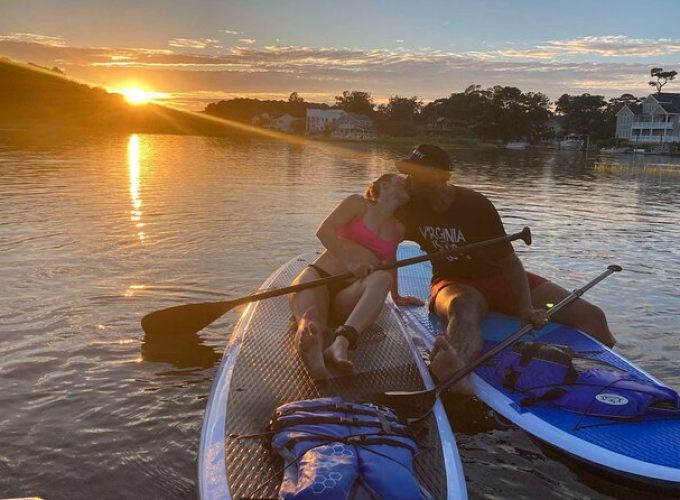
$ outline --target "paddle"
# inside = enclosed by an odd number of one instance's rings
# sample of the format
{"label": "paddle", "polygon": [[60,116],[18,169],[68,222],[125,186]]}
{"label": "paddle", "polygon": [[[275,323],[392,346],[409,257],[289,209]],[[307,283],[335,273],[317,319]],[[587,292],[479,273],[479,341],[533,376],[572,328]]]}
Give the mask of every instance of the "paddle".
{"label": "paddle", "polygon": [[[531,331],[534,327],[530,324],[524,326],[470,364],[459,369],[448,378],[438,384],[432,389],[416,391],[391,391],[381,394],[376,398],[383,404],[393,409],[401,415],[407,417],[417,415],[414,420],[419,420],[428,415],[435,403],[438,396],[459,381],[509,346]],[[547,310],[547,314],[549,318],[584,294],[588,290],[613,273],[621,271],[622,267],[615,265],[609,265],[607,270],[581,288],[575,290],[556,305]]]}
{"label": "paddle", "polygon": [[[222,301],[181,305],[171,307],[153,312],[143,317],[141,322],[143,330],[149,335],[156,334],[183,334],[196,333],[236,306],[269,298],[280,296],[307,289],[321,286],[356,277],[350,272],[286,287],[265,291],[227,301]],[[467,253],[492,245],[522,239],[527,245],[531,245],[531,233],[529,228],[525,227],[521,232],[454,248],[376,266],[375,270],[384,270],[396,268],[438,258],[443,256]]]}

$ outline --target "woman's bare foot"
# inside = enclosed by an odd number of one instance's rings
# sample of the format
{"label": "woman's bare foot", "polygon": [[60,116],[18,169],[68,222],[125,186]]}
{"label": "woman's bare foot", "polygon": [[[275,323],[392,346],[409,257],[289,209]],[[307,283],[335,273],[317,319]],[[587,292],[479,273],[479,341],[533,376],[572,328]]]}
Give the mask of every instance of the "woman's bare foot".
{"label": "woman's bare foot", "polygon": [[348,352],[349,342],[346,337],[342,335],[338,335],[332,344],[323,351],[323,356],[327,362],[332,363],[343,373],[347,374],[352,373],[354,369],[354,365],[348,358]]}
{"label": "woman's bare foot", "polygon": [[329,377],[330,375],[325,365],[322,350],[323,342],[321,336],[321,326],[317,317],[313,314],[305,313],[298,322],[297,333],[298,351],[303,361],[313,379],[324,379]]}
{"label": "woman's bare foot", "polygon": [[[430,366],[431,370],[440,382],[444,381],[465,365],[458,355],[456,350],[444,336],[440,336],[435,339],[432,352]],[[451,387],[451,390],[459,394],[468,395],[475,395],[468,377],[467,376]]]}

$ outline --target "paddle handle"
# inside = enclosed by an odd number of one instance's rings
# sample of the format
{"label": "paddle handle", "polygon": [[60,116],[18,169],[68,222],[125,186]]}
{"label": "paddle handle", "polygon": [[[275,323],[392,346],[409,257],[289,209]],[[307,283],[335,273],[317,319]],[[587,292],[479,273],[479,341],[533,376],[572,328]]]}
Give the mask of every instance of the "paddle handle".
{"label": "paddle handle", "polygon": [[[508,235],[454,248],[439,251],[402,260],[376,265],[373,270],[387,270],[410,265],[439,258],[444,256],[460,254],[471,252],[481,248],[501,243],[522,239],[527,245],[531,245],[531,232],[529,227],[524,227],[521,231]],[[343,274],[335,275],[304,283],[268,290],[222,303],[226,312],[236,306],[265,299],[288,294],[337,282],[350,279],[356,279],[355,275],[349,271]]]}
{"label": "paddle handle", "polygon": [[[524,326],[478,358],[471,364],[463,367],[455,372],[447,379],[441,382],[435,387],[436,395],[438,396],[452,386],[476,369],[495,356],[500,352],[528,333],[533,329],[533,325],[529,324]],[[617,265],[610,265],[605,271],[582,287],[575,290],[557,304],[546,311],[547,318],[550,318],[559,311],[579,298],[587,291],[615,272],[622,271],[622,267]]]}

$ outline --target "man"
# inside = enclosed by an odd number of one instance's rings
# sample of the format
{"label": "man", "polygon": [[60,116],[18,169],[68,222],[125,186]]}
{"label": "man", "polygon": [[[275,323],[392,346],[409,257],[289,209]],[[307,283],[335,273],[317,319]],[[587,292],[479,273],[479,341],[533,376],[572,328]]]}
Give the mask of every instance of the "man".
{"label": "man", "polygon": [[[434,260],[430,299],[430,309],[448,322],[446,334],[436,339],[431,358],[431,370],[441,381],[479,356],[483,344],[480,325],[489,310],[519,317],[523,323],[541,327],[548,321],[544,305],[558,302],[569,294],[567,290],[538,275],[527,273],[510,243],[506,242],[473,252],[469,255],[447,257]],[[403,208],[403,221],[406,227],[406,239],[417,242],[425,252],[429,253],[506,235],[501,219],[493,204],[481,193],[448,183],[452,166],[448,153],[436,146],[420,144],[409,157],[396,163],[397,169],[410,177],[411,201]],[[553,316],[554,320],[573,326],[586,332],[610,347],[615,343],[602,309],[579,299]],[[452,388],[457,392],[473,394],[467,378]]]}

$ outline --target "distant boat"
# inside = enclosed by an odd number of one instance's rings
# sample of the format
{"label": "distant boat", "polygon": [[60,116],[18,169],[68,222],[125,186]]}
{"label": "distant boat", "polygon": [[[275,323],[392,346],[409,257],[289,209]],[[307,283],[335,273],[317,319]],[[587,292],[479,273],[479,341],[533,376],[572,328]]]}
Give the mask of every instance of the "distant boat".
{"label": "distant boat", "polygon": [[630,148],[622,147],[612,147],[610,148],[602,148],[600,149],[600,153],[605,154],[623,154],[628,152]]}
{"label": "distant boat", "polygon": [[567,135],[563,139],[559,141],[559,149],[572,150],[579,150],[583,149],[583,139],[578,136],[572,135]]}
{"label": "distant boat", "polygon": [[514,142],[509,142],[505,145],[506,149],[513,149],[517,150],[526,149],[529,147],[529,142],[525,141],[512,141]]}

